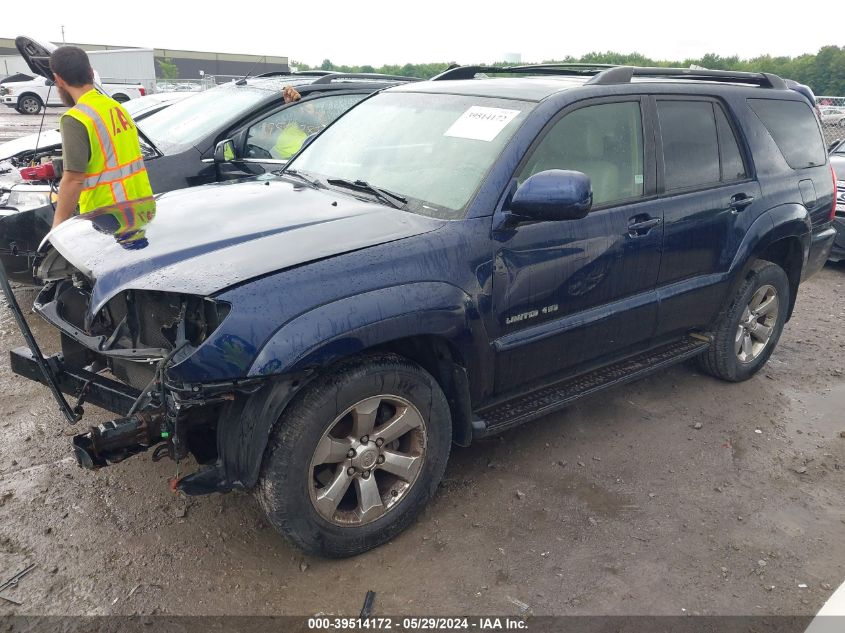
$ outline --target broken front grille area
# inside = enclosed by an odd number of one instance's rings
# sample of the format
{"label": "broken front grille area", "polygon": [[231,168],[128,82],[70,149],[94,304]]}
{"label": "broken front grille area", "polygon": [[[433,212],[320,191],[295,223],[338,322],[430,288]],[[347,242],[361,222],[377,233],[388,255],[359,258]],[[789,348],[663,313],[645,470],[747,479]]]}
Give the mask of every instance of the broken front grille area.
{"label": "broken front grille area", "polygon": [[35,311],[61,330],[65,358],[76,366],[84,366],[99,359],[111,366],[116,376],[134,386],[140,385],[151,377],[152,367],[149,363],[158,361],[178,348],[195,348],[203,343],[230,311],[228,304],[192,295],[142,290],[128,290],[118,293],[95,315],[89,314],[90,288],[87,279],[77,272],[68,278],[49,282],[40,293],[34,304]]}

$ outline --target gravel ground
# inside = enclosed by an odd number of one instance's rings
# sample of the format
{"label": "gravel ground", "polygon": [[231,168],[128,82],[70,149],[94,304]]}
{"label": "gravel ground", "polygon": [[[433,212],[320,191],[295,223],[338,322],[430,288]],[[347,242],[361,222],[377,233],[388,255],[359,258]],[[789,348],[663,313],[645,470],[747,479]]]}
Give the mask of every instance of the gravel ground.
{"label": "gravel ground", "polygon": [[[442,488],[419,520],[393,542],[352,560],[330,561],[306,557],[272,530],[249,494],[236,493],[187,499],[171,494],[166,481],[175,474],[172,461],[152,462],[148,453],[95,473],[78,469],[69,453],[69,437],[79,431],[64,424],[45,388],[11,374],[6,354],[23,342],[8,310],[0,307],[0,582],[31,563],[37,567],[6,595],[23,606],[0,601],[0,614],[174,614],[201,615],[358,613],[367,589],[377,591],[374,614],[794,614],[814,614],[845,576],[845,549],[840,546],[845,527],[845,461],[844,266],[829,266],[801,287],[797,308],[767,368],[742,385],[721,383],[684,365],[585,400],[558,414],[465,449],[454,449]],[[55,346],[55,333],[34,316],[29,320],[48,349]],[[109,415],[88,406],[87,424],[105,421]],[[31,305],[33,291],[19,288],[18,301]],[[0,131],[8,118],[24,119],[20,114],[1,114]]]}

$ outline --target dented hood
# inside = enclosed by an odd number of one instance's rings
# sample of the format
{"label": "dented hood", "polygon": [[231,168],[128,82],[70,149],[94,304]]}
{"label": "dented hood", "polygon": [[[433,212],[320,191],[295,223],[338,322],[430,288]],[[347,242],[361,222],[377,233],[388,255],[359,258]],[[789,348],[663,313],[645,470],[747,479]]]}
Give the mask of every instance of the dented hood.
{"label": "dented hood", "polygon": [[115,294],[126,289],[145,289],[207,296],[252,278],[320,259],[428,232],[442,226],[444,222],[361,200],[334,191],[318,190],[281,178],[274,178],[215,184],[165,193],[154,200],[121,207],[108,207],[67,220],[45,238],[69,262],[94,282],[89,311],[96,313]]}

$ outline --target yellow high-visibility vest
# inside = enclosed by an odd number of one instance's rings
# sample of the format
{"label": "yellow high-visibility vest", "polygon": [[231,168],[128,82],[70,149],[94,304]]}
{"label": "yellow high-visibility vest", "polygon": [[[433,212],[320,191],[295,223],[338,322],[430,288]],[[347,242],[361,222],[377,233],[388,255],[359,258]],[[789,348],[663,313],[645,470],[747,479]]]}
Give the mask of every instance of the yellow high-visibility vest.
{"label": "yellow high-visibility vest", "polygon": [[288,159],[298,152],[308,135],[296,122],[286,125],[278,136],[273,148],[274,158],[283,159]]}
{"label": "yellow high-visibility vest", "polygon": [[84,186],[79,199],[80,212],[85,213],[101,207],[152,196],[152,191],[141,152],[137,130],[130,116],[119,103],[95,90],[91,90],[80,97],[76,105],[64,114],[82,122],[88,133],[91,153],[86,170]]}

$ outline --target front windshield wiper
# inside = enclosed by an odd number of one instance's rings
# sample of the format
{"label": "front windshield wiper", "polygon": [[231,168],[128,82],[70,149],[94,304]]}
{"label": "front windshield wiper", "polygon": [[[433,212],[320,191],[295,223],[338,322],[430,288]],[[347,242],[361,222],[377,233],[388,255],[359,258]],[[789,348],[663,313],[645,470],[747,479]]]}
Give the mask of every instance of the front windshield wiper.
{"label": "front windshield wiper", "polygon": [[281,176],[289,175],[293,177],[297,178],[305,182],[315,188],[319,188],[319,183],[316,179],[306,176],[304,173],[294,169],[286,169],[282,168],[284,169],[272,172],[275,174]]}
{"label": "front windshield wiper", "polygon": [[339,186],[366,192],[370,193],[384,202],[397,209],[402,209],[407,202],[407,198],[391,191],[374,186],[365,181],[359,179],[354,181],[346,179],[330,178],[326,182],[331,185]]}

